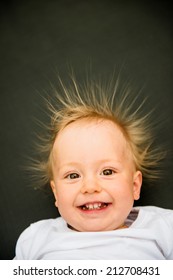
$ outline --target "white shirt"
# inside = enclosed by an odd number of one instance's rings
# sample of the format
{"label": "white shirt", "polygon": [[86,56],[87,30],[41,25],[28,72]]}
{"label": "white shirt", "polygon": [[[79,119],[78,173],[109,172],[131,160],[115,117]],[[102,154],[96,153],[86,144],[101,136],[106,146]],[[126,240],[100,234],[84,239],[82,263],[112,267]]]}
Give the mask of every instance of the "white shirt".
{"label": "white shirt", "polygon": [[19,260],[26,259],[62,260],[91,259],[125,259],[129,260],[138,259],[150,259],[156,260],[173,259],[173,211],[151,206],[133,208],[125,223],[130,227],[113,231],[97,232],[79,232],[71,230],[66,223],[61,217],[54,219],[43,220],[30,225],[21,235],[18,240],[16,248],[16,255],[15,259]]}

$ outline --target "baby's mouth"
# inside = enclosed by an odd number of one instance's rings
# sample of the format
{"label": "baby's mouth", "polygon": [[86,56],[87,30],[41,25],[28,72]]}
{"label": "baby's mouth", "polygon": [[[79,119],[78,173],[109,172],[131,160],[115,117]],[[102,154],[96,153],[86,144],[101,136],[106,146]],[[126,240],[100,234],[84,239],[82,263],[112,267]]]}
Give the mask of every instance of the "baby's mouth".
{"label": "baby's mouth", "polygon": [[111,203],[99,202],[96,202],[92,203],[87,203],[80,206],[78,207],[82,210],[86,211],[105,209],[103,208],[109,207],[107,206]]}

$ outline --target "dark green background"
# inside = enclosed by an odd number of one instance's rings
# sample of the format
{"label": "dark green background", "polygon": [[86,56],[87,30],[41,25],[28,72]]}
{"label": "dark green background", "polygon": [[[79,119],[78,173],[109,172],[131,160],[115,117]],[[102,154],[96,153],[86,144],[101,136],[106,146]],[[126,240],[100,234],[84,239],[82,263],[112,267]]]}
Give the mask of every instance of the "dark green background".
{"label": "dark green background", "polygon": [[[25,155],[33,155],[32,143],[34,137],[34,131],[38,129],[32,117],[44,119],[44,114],[41,109],[43,103],[41,96],[50,90],[49,82],[56,83],[56,73],[60,74],[63,79],[67,79],[68,66],[71,65],[79,78],[85,77],[86,70],[92,63],[93,72],[96,76],[101,74],[105,79],[115,69],[122,69],[123,79],[130,78],[138,88],[144,87],[143,94],[149,96],[150,102],[147,107],[157,107],[155,118],[164,125],[158,135],[158,143],[167,141],[168,148],[172,149],[173,138],[172,129],[173,78],[172,55],[172,14],[171,1],[118,1],[114,0],[70,1],[40,0],[20,1],[1,1],[0,18],[0,72],[0,161],[0,259],[13,259],[15,244],[18,236],[30,223],[38,220],[57,216],[53,197],[49,194],[32,189],[29,182],[29,176],[21,169],[25,162]],[[165,166],[164,178],[158,182],[157,186],[143,188],[142,197],[138,204],[147,205],[154,205],[173,209],[173,181],[172,177],[173,167],[171,158]]]}

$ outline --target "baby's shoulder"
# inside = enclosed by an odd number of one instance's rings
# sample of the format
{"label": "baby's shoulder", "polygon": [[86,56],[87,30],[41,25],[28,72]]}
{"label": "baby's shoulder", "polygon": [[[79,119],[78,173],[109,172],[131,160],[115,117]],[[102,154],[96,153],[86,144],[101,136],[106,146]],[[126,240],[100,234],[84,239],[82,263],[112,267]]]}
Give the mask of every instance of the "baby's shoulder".
{"label": "baby's shoulder", "polygon": [[63,229],[61,228],[65,227],[65,225],[63,219],[61,217],[55,218],[54,218],[42,220],[38,221],[33,223],[22,232],[19,238],[21,240],[19,241],[25,240],[29,238],[31,238],[36,235],[40,235],[40,233],[44,233],[46,234],[51,231],[53,230],[57,230],[56,231]]}
{"label": "baby's shoulder", "polygon": [[139,208],[142,213],[150,220],[159,221],[157,220],[163,221],[173,229],[173,210],[154,206],[143,206]]}

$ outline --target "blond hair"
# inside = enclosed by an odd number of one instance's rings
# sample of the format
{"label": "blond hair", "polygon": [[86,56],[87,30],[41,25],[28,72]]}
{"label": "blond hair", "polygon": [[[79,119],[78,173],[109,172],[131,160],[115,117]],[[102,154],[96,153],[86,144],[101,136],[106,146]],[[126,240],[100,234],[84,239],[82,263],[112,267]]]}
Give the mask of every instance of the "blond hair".
{"label": "blond hair", "polygon": [[151,133],[153,126],[151,122],[150,113],[146,114],[143,112],[145,101],[144,99],[140,104],[139,96],[134,94],[134,92],[127,85],[119,89],[119,80],[118,78],[114,84],[112,81],[104,85],[99,82],[92,81],[88,81],[82,86],[76,82],[76,79],[72,78],[68,87],[59,79],[61,91],[55,90],[54,100],[52,101],[45,99],[49,109],[50,123],[47,128],[47,137],[43,137],[37,148],[39,152],[39,159],[33,161],[32,170],[35,171],[38,186],[46,185],[52,179],[51,154],[55,139],[59,132],[69,125],[69,124],[78,120],[85,119],[112,120],[111,121],[118,125],[130,147],[136,169],[141,171],[143,175],[143,180],[149,180],[151,181],[159,177],[159,168],[160,163],[165,156],[165,153],[162,149],[154,147],[154,135]]}

